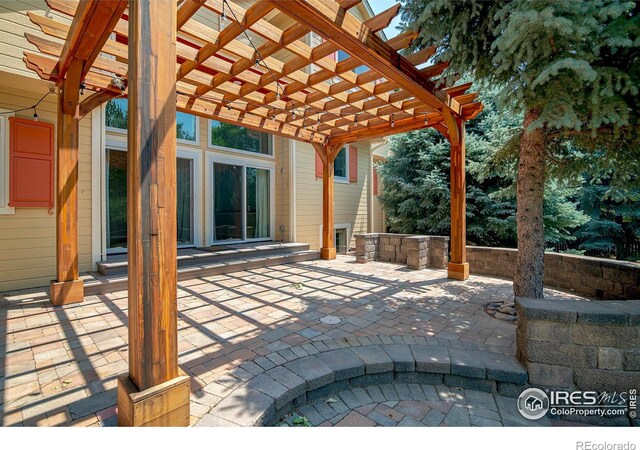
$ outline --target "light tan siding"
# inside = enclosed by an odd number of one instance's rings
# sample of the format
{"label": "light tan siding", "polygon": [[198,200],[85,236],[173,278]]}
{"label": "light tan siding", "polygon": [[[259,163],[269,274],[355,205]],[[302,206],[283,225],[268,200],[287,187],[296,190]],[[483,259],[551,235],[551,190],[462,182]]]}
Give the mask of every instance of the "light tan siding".
{"label": "light tan siding", "polygon": [[289,156],[289,140],[276,136],[274,139],[274,151],[276,162],[275,177],[276,197],[276,208],[275,239],[280,241],[289,242],[291,238],[289,206],[290,178],[289,173],[290,169]]}
{"label": "light tan siding", "polygon": [[[47,285],[55,276],[55,235],[55,210],[50,211],[46,208],[15,208],[15,214],[0,214],[0,291]],[[79,257],[79,271],[91,271],[91,194],[92,190],[91,169],[91,115],[80,121],[79,148],[79,215],[78,219]],[[33,105],[47,90],[46,83],[0,72],[0,109],[13,110]],[[57,95],[50,95],[38,108],[39,121],[56,124]],[[34,115],[32,109],[22,112],[16,113],[16,117],[30,118]]]}
{"label": "light tan siding", "polygon": [[[297,241],[309,243],[312,249],[320,249],[320,235],[322,220],[322,180],[315,177],[315,156],[313,148],[308,143],[296,143],[296,165],[297,169],[296,202]],[[367,232],[368,225],[367,208],[369,183],[370,179],[369,148],[368,143],[358,143],[358,179],[356,183],[349,183],[335,182],[335,201],[334,224],[348,224],[351,232],[351,247],[355,246],[354,234]]]}

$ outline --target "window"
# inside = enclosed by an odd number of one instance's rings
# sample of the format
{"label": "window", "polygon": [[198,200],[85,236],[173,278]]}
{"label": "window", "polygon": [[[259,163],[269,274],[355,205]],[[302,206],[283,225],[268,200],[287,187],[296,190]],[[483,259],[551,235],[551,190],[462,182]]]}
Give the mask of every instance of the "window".
{"label": "window", "polygon": [[209,145],[212,146],[245,151],[267,155],[272,155],[272,140],[270,135],[266,133],[250,130],[246,128],[220,122],[211,119],[209,122]]}
{"label": "window", "polygon": [[[125,97],[111,100],[107,103],[105,111],[105,122],[106,126],[113,129],[126,131],[128,127],[128,101]],[[176,118],[177,134],[177,140],[188,143],[198,143],[198,121],[196,116],[187,113],[177,112]]]}
{"label": "window", "polygon": [[348,172],[347,155],[348,152],[347,147],[343,147],[338,154],[334,162],[334,178],[339,179],[347,180],[348,176]]}
{"label": "window", "polygon": [[195,116],[187,113],[177,112],[176,118],[177,134],[177,140],[182,141],[188,143],[198,143],[198,118]]}
{"label": "window", "polygon": [[335,245],[337,253],[346,254],[349,250],[347,240],[347,228],[335,229]]}
{"label": "window", "polygon": [[114,99],[107,102],[105,111],[106,117],[105,123],[107,127],[124,130],[127,130],[128,124],[128,115],[127,111],[128,107],[128,100],[125,98],[117,98],[119,99]]}

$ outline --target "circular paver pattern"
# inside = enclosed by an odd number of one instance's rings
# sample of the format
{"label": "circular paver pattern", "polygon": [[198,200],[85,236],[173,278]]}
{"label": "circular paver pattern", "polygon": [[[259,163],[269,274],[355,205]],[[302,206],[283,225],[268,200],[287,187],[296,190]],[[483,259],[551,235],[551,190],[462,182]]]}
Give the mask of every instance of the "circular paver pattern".
{"label": "circular paver pattern", "polygon": [[521,416],[516,407],[516,399],[495,394],[470,389],[452,388],[442,385],[394,383],[353,388],[319,399],[297,408],[277,422],[275,426],[359,426],[363,427],[374,426],[394,427],[401,426],[538,426],[547,426],[552,425],[548,418],[532,421]]}

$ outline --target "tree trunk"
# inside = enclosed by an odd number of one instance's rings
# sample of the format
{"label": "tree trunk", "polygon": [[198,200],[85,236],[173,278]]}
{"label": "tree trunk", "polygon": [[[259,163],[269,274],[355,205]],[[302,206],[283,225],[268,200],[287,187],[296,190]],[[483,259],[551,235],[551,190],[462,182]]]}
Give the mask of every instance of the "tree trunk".
{"label": "tree trunk", "polygon": [[545,163],[545,147],[542,127],[530,131],[529,125],[539,117],[539,110],[529,110],[525,112],[524,123],[524,132],[521,140],[517,182],[517,233],[518,249],[517,262],[514,280],[514,293],[516,297],[543,298],[544,252],[545,248],[543,210]]}

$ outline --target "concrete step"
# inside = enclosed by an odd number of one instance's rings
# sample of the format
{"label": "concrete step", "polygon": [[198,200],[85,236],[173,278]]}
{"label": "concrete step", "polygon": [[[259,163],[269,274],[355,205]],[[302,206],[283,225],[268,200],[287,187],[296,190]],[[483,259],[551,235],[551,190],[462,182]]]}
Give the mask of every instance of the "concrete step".
{"label": "concrete step", "polygon": [[[200,277],[225,274],[246,270],[319,259],[320,255],[318,251],[307,250],[303,250],[273,254],[263,253],[252,254],[248,256],[238,256],[234,259],[218,259],[213,262],[194,263],[178,267],[178,280],[182,281]],[[85,296],[102,294],[128,289],[128,279],[126,273],[106,276],[98,272],[91,272],[81,277],[85,280],[84,288]]]}
{"label": "concrete step", "polygon": [[[241,259],[257,256],[284,255],[309,250],[309,244],[301,243],[292,243],[266,242],[264,243],[257,243],[235,244],[207,247],[184,249],[179,249],[177,259],[179,269],[183,267],[192,266],[199,266],[204,264]],[[109,257],[109,261],[97,263],[98,272],[104,276],[127,275],[127,255],[115,255]]]}

